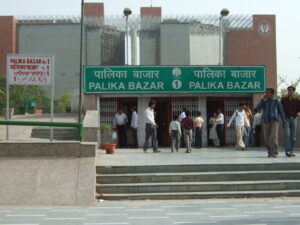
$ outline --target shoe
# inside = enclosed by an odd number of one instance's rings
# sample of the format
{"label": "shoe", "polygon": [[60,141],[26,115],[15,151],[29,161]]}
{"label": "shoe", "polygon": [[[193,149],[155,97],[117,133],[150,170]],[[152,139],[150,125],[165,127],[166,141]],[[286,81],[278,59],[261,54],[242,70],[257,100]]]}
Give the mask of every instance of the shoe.
{"label": "shoe", "polygon": [[286,155],[288,157],[295,157],[296,155],[290,152],[287,152]]}
{"label": "shoe", "polygon": [[145,149],[143,149],[144,153],[147,153],[147,150]]}
{"label": "shoe", "polygon": [[154,153],[160,153],[162,151],[157,150],[155,151],[152,152]]}
{"label": "shoe", "polygon": [[185,153],[189,153],[191,152],[187,150],[186,152],[185,150]]}
{"label": "shoe", "polygon": [[241,151],[245,151],[247,149],[245,148],[241,148]]}

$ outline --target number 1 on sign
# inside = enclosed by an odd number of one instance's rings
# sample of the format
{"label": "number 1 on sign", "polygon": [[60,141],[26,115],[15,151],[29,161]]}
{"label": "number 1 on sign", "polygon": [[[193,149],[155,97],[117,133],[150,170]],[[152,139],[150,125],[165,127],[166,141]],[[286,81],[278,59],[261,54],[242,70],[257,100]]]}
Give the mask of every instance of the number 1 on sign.
{"label": "number 1 on sign", "polygon": [[179,80],[174,80],[172,83],[172,87],[175,89],[180,89],[182,86],[182,82]]}

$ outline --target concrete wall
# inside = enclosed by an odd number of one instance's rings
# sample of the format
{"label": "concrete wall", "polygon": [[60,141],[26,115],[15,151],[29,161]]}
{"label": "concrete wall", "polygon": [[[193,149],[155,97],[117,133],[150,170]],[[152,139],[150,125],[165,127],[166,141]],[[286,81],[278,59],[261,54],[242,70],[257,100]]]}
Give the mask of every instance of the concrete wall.
{"label": "concrete wall", "polygon": [[9,54],[16,53],[17,49],[17,38],[16,19],[12,16],[0,16],[0,67],[0,76],[6,74],[6,60],[7,54]]}
{"label": "concrete wall", "polygon": [[89,17],[104,17],[104,3],[90,2],[88,3],[84,3],[84,16]]}
{"label": "concrete wall", "polygon": [[57,25],[49,24],[40,25],[34,24],[23,24],[18,26],[19,40],[19,53],[26,54],[46,54],[55,55],[55,98],[58,98],[62,94],[68,92],[72,93],[74,89],[78,90],[79,74],[79,57],[80,29],[80,25],[76,24],[55,24]]}
{"label": "concrete wall", "polygon": [[146,32],[144,31],[140,33],[140,43],[139,41],[140,49],[140,64],[143,65],[155,65],[159,64],[157,54],[157,43],[158,41],[156,37],[155,38],[156,33],[152,34],[151,32]]}
{"label": "concrete wall", "polygon": [[161,46],[160,50],[161,60],[161,65],[190,65],[190,26],[187,24],[161,24]]}
{"label": "concrete wall", "polygon": [[[100,126],[98,119],[98,111],[96,110],[87,110],[83,121],[83,141],[86,142],[95,142],[100,141],[100,138],[98,137],[97,137],[100,131],[99,130],[99,124]],[[99,138],[99,140],[97,139]]]}
{"label": "concrete wall", "polygon": [[190,37],[190,65],[217,65],[219,60],[219,34],[217,33],[214,33],[210,34],[191,34]]}
{"label": "concrete wall", "polygon": [[95,202],[95,164],[96,150],[94,144],[74,142],[56,142],[52,143],[48,142],[42,143],[2,143],[0,145],[0,206],[49,206],[56,205],[63,206],[92,206]]}
{"label": "concrete wall", "polygon": [[142,16],[146,16],[161,17],[162,13],[162,8],[160,7],[154,7],[150,6],[152,7],[141,7],[140,10],[140,15]]}
{"label": "concrete wall", "polygon": [[[277,88],[277,74],[276,41],[276,20],[275,15],[253,15],[253,30],[237,30],[229,32],[227,36],[227,41],[225,44],[226,51],[225,58],[225,64],[232,65],[266,65],[266,86],[268,87]],[[261,27],[268,27],[268,29],[264,29]]]}

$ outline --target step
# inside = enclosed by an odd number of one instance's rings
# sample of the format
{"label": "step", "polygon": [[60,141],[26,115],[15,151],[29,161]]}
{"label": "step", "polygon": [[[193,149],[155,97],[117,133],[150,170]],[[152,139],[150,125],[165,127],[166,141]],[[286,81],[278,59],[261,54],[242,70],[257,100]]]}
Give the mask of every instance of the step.
{"label": "step", "polygon": [[170,173],[193,172],[216,172],[221,171],[219,172],[230,171],[264,171],[287,170],[300,170],[300,163],[295,162],[283,163],[277,162],[275,163],[272,162],[268,163],[248,163],[243,164],[239,163],[233,164],[204,164],[192,165],[194,164],[188,165],[161,165],[139,166],[97,166],[96,169],[97,174],[124,174],[129,173],[127,174],[148,173]]}
{"label": "step", "polygon": [[[54,128],[53,131],[58,134],[77,134],[78,130],[77,128]],[[33,128],[32,131],[32,133],[38,133],[49,134],[50,132],[50,128]]]}
{"label": "step", "polygon": [[[54,128],[53,131],[53,136],[55,140],[77,140],[77,138],[78,130],[73,128]],[[31,137],[36,138],[41,138],[48,139],[50,135],[50,128],[33,128],[32,130]]]}
{"label": "step", "polygon": [[293,180],[297,179],[300,180],[300,170],[283,170],[279,171],[241,171],[219,172],[202,172],[180,173],[148,173],[126,174],[97,174],[97,184],[106,184],[129,183],[143,183],[176,182],[194,182],[217,181],[239,181],[262,180]]}
{"label": "step", "polygon": [[242,191],[226,192],[222,191],[216,192],[180,192],[148,193],[137,193],[139,194],[134,193],[116,194],[104,194],[95,196],[97,199],[112,200],[167,200],[190,199],[217,199],[240,198],[260,198],[283,197],[300,197],[300,190],[273,190],[271,191]]}
{"label": "step", "polygon": [[270,181],[237,181],[215,182],[191,182],[157,183],[139,183],[117,184],[96,184],[96,192],[99,193],[148,193],[171,192],[197,192],[220,191],[256,191],[275,190],[279,190],[300,189],[300,180],[274,180]]}

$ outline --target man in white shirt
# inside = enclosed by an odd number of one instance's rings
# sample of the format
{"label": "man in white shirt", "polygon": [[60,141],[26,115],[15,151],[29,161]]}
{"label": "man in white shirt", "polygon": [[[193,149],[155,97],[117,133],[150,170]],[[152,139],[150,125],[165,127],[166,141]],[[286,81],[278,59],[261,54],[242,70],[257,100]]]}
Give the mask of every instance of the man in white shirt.
{"label": "man in white shirt", "polygon": [[176,148],[177,153],[179,151],[180,145],[181,130],[181,126],[179,122],[178,121],[178,117],[177,115],[173,115],[173,121],[170,123],[169,128],[169,133],[171,137],[171,152],[174,152]]}
{"label": "man in white shirt", "polygon": [[233,121],[235,121],[235,128],[237,141],[236,144],[237,149],[240,150],[244,151],[245,149],[245,145],[243,139],[244,128],[245,124],[249,125],[249,124],[244,108],[245,104],[243,103],[239,103],[239,108],[235,110],[229,121],[227,125],[228,129],[230,127]]}
{"label": "man in white shirt", "polygon": [[131,109],[132,113],[131,124],[133,139],[134,144],[134,148],[138,148],[138,140],[137,136],[138,122],[138,115],[136,111],[136,106],[132,106]]}
{"label": "man in white shirt", "polygon": [[146,154],[149,146],[149,141],[150,137],[152,138],[153,148],[153,152],[156,153],[161,152],[159,151],[158,150],[157,131],[158,130],[156,130],[158,126],[157,125],[154,118],[154,109],[156,105],[156,103],[154,100],[150,100],[149,105],[149,107],[145,110],[144,115],[145,113],[145,120],[146,124],[145,131],[146,132],[145,141],[143,149]]}
{"label": "man in white shirt", "polygon": [[220,147],[224,147],[225,143],[224,130],[224,115],[222,113],[221,109],[218,109],[217,112],[216,125],[217,123],[216,127],[217,135],[220,142]]}
{"label": "man in white shirt", "polygon": [[122,148],[127,147],[127,141],[126,128],[126,124],[128,120],[128,119],[125,113],[123,113],[123,109],[121,108],[119,108],[117,113],[115,114],[113,123],[115,131],[116,129],[118,133],[118,146]]}
{"label": "man in white shirt", "polygon": [[183,108],[181,113],[180,114],[178,118],[179,123],[181,123],[182,119],[186,117],[185,110],[186,112],[186,108]]}

